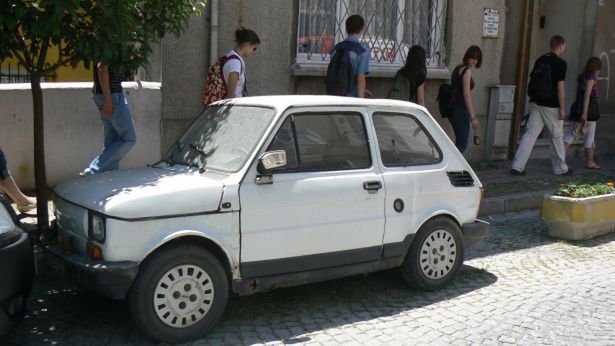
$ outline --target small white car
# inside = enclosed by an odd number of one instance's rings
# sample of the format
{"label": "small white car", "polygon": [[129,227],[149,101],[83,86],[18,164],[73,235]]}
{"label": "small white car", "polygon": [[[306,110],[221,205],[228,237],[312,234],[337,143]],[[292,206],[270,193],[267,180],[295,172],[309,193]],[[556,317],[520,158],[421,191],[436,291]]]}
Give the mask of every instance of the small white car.
{"label": "small white car", "polygon": [[476,219],[482,196],[482,184],[465,160],[425,108],[407,102],[323,96],[270,96],[228,100],[215,103],[203,112],[160,162],[142,169],[126,170],[79,178],[55,187],[55,202],[59,231],[59,243],[48,248],[48,261],[57,272],[83,286],[117,299],[127,298],[136,322],[154,341],[183,342],[204,334],[221,318],[230,292],[246,295],[275,288],[399,267],[404,278],[415,287],[432,291],[453,280],[464,260],[464,247],[478,242],[488,231],[489,224]]}

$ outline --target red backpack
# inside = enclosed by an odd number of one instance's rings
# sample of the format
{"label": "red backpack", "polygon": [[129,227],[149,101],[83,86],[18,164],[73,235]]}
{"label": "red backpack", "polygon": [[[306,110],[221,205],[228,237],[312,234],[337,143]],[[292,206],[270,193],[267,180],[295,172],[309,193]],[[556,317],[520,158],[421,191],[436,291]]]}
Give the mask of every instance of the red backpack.
{"label": "red backpack", "polygon": [[227,97],[227,89],[223,74],[223,67],[226,62],[232,59],[240,60],[236,55],[231,55],[229,56],[220,58],[212,65],[208,68],[206,82],[204,91],[202,93],[201,103],[206,106],[216,101],[224,99]]}

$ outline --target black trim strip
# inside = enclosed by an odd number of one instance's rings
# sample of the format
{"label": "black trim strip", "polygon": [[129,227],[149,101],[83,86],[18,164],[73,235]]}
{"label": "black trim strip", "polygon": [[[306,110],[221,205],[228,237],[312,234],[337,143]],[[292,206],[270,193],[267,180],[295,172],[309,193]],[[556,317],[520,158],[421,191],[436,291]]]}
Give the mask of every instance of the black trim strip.
{"label": "black trim strip", "polygon": [[248,262],[244,262],[240,264],[241,276],[244,278],[252,278],[256,277],[299,272],[333,267],[372,261],[380,259],[382,252],[382,246],[374,246],[365,248],[339,251],[310,255],[268,260]]}
{"label": "black trim strip", "polygon": [[396,257],[400,256],[405,257],[416,234],[416,233],[406,235],[403,242],[388,243],[383,245],[383,253],[382,257],[385,258]]}
{"label": "black trim strip", "polygon": [[148,221],[153,220],[173,218],[182,217],[186,217],[203,215],[207,215],[221,213],[231,213],[235,211],[222,211],[218,209],[214,211],[198,212],[193,213],[175,214],[156,216],[143,217],[135,218],[128,218],[113,216],[101,213],[97,211],[83,206],[56,195],[56,198],[60,199],[68,203],[87,210],[91,212],[103,215],[108,219],[114,219],[122,221],[131,222]]}

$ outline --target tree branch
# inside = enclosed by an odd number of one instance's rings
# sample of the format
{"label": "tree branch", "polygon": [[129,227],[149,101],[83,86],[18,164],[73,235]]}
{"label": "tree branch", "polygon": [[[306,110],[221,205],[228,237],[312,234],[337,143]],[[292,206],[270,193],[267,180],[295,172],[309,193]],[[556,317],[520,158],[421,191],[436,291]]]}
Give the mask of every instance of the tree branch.
{"label": "tree branch", "polygon": [[64,66],[69,62],[71,61],[71,58],[66,58],[62,60],[60,60],[55,64],[45,69],[42,69],[42,74],[44,75],[48,74],[52,72],[58,68],[62,66]]}
{"label": "tree branch", "polygon": [[[23,66],[26,67],[27,70],[31,70],[31,68],[35,67],[32,58],[28,52],[25,42],[22,36],[18,33],[16,35],[18,39],[18,42],[22,51],[24,57],[27,63],[27,64]],[[27,67],[29,66],[30,68]]]}
{"label": "tree branch", "polygon": [[42,43],[42,45],[41,49],[39,53],[38,61],[36,67],[38,71],[43,70],[44,65],[46,58],[47,53],[49,46],[49,42],[50,38],[51,37],[47,36]]}
{"label": "tree branch", "polygon": [[18,60],[19,64],[21,64],[25,68],[27,72],[31,74],[32,71],[30,67],[27,63],[24,57],[19,52],[15,50],[11,50],[12,55]]}

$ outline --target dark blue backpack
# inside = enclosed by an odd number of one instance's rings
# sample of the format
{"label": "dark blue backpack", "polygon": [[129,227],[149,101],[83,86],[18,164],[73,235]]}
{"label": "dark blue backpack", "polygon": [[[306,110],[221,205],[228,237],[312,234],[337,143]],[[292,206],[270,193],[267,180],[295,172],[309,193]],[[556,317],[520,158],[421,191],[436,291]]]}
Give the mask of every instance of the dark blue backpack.
{"label": "dark blue backpack", "polygon": [[536,65],[530,75],[530,83],[529,81],[527,92],[531,99],[531,101],[537,101],[539,102],[549,100],[555,93],[552,78],[552,72],[550,64],[546,61],[542,61]]}
{"label": "dark blue backpack", "polygon": [[361,43],[349,41],[343,41],[336,45],[328,67],[327,74],[325,81],[326,93],[330,95],[346,96],[351,89],[355,88],[357,77],[354,71],[350,57],[348,53],[353,50],[359,56],[367,50],[359,44]]}

